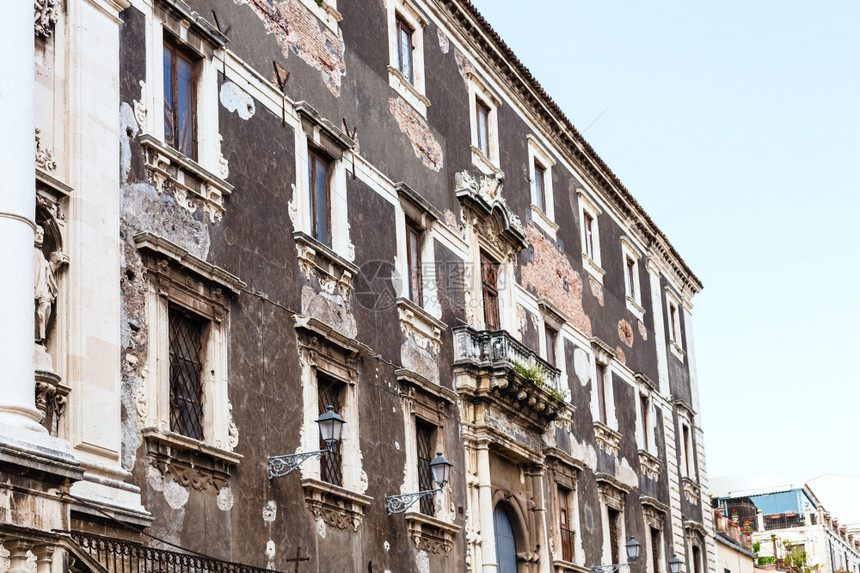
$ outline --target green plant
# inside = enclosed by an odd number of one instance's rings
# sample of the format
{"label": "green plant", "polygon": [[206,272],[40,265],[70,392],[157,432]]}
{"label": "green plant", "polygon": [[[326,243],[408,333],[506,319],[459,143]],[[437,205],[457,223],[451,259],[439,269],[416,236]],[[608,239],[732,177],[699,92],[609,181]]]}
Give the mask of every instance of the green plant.
{"label": "green plant", "polygon": [[324,6],[325,0],[315,0],[316,4],[321,8]]}
{"label": "green plant", "polygon": [[756,554],[757,553],[760,551],[760,543],[758,542],[754,542],[753,545],[753,550]]}
{"label": "green plant", "polygon": [[546,370],[540,365],[535,362],[532,362],[525,364],[515,360],[513,362],[513,367],[516,373],[523,378],[533,383],[540,388],[544,388],[548,377]]}
{"label": "green plant", "polygon": [[771,556],[762,556],[764,557],[759,557],[757,561],[759,566],[760,565],[774,564],[776,561],[775,557]]}

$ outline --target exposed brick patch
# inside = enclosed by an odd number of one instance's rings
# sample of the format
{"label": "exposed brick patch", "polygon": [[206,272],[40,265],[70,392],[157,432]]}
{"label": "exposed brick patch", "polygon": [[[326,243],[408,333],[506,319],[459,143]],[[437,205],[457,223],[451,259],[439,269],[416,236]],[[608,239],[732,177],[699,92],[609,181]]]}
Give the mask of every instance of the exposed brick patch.
{"label": "exposed brick patch", "polygon": [[618,323],[617,328],[619,337],[628,347],[632,347],[634,340],[634,335],[633,330],[629,322],[622,318]]}
{"label": "exposed brick patch", "polygon": [[623,364],[626,364],[626,356],[623,350],[620,346],[616,346],[616,347],[615,351],[617,355],[617,359]]}
{"label": "exposed brick patch", "polygon": [[600,306],[604,306],[604,300],[603,289],[602,285],[598,280],[591,276],[588,277],[592,295],[596,297]]}
{"label": "exposed brick patch", "polygon": [[437,33],[440,49],[443,54],[447,54],[450,50],[450,46],[449,39],[441,29],[442,28],[437,28]]}
{"label": "exposed brick patch", "polygon": [[647,341],[648,339],[648,335],[647,330],[643,322],[642,321],[638,321],[638,328],[640,336],[642,337],[643,341]]}
{"label": "exposed brick patch", "polygon": [[[568,316],[573,326],[590,337],[592,333],[591,319],[585,314],[582,305],[583,284],[579,275],[572,267],[566,255],[558,250],[554,243],[545,238],[543,234],[532,225],[528,225],[525,229],[527,239],[534,251],[534,262],[529,262],[521,268],[522,282],[526,288],[534,289],[539,297],[547,298]],[[565,289],[566,284],[569,290]]]}
{"label": "exposed brick patch", "polygon": [[340,96],[342,78],[346,72],[344,57],[344,45],[342,33],[335,34],[329,29],[309,10],[297,0],[233,0],[237,4],[248,4],[264,23],[267,33],[274,34],[285,58],[292,52],[297,55],[305,62],[321,72],[326,85],[333,95]]}
{"label": "exposed brick patch", "polygon": [[442,149],[430,130],[426,122],[415,109],[402,98],[389,98],[390,110],[397,122],[400,129],[409,139],[415,154],[422,162],[428,168],[438,172],[443,167],[443,156]]}

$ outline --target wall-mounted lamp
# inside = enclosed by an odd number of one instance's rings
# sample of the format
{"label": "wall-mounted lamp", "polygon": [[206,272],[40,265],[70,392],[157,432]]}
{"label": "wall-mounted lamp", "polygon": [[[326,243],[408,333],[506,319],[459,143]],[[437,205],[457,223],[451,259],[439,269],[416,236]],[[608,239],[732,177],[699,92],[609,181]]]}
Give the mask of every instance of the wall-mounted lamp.
{"label": "wall-mounted lamp", "polygon": [[[624,563],[605,565],[597,565],[592,568],[592,573],[613,573],[625,566],[629,567],[635,563],[639,556],[640,550],[640,544],[632,535],[625,545],[626,553],[627,551],[628,562]],[[672,573],[676,573],[673,569]]]}
{"label": "wall-mounted lamp", "polygon": [[335,412],[333,406],[328,405],[325,412],[315,421],[318,425],[322,441],[326,444],[326,449],[314,451],[275,456],[268,458],[269,470],[269,479],[286,476],[309,458],[318,457],[333,451],[336,444],[340,442],[344,419]]}
{"label": "wall-mounted lamp", "polygon": [[449,480],[452,464],[442,456],[442,452],[437,452],[437,457],[429,463],[433,478],[438,487],[435,489],[386,497],[386,504],[388,515],[394,514],[403,513],[417,501],[426,496],[431,496],[442,490],[445,485]]}
{"label": "wall-mounted lamp", "polygon": [[673,554],[672,558],[669,561],[670,573],[680,573],[683,564],[683,560],[678,557],[677,554]]}

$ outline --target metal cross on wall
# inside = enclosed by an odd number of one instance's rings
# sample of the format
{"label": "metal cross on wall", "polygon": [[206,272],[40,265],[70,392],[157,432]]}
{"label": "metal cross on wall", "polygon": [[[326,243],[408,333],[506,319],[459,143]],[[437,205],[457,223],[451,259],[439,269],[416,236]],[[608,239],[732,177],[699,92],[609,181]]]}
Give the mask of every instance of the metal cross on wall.
{"label": "metal cross on wall", "polygon": [[299,573],[299,563],[305,561],[309,561],[309,557],[300,557],[301,550],[298,546],[295,558],[290,558],[286,559],[286,563],[295,563],[294,573]]}

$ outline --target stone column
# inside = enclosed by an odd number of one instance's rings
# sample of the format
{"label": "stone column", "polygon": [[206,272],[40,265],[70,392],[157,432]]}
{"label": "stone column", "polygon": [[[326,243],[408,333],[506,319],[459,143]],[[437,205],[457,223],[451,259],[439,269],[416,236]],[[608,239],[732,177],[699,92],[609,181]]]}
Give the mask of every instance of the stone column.
{"label": "stone column", "polygon": [[534,465],[529,469],[528,474],[531,481],[532,497],[534,503],[533,516],[535,521],[534,526],[534,530],[535,536],[533,541],[538,547],[538,556],[540,561],[538,569],[541,573],[549,573],[551,569],[550,565],[549,544],[549,538],[547,524],[546,497],[544,491],[544,467],[540,465]]}
{"label": "stone column", "polygon": [[478,472],[479,502],[481,537],[482,573],[496,573],[497,569],[493,516],[492,491],[490,478],[489,443],[487,439],[480,439],[476,445]]}
{"label": "stone column", "polygon": [[0,299],[4,303],[0,316],[0,348],[4,357],[0,364],[0,423],[41,433],[47,432],[39,423],[41,414],[35,407],[34,352],[34,270],[35,202],[35,153],[34,114],[35,104],[33,3],[20,0],[0,3],[0,44],[6,63],[0,78],[0,123],[3,127],[3,137],[0,144],[0,173],[4,174],[0,188],[0,265],[4,275],[0,281]]}
{"label": "stone column", "polygon": [[[27,553],[32,547],[32,542],[18,539],[13,539],[4,541],[3,546],[9,553],[9,567],[6,573],[28,573]],[[4,28],[0,27],[0,31]]]}

